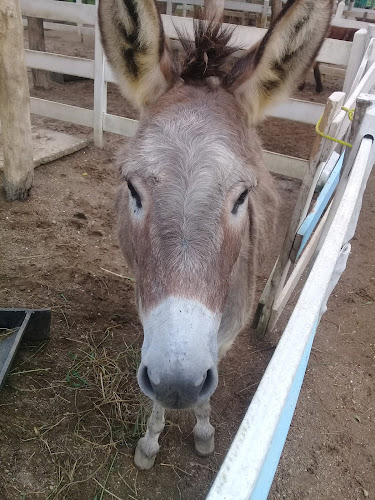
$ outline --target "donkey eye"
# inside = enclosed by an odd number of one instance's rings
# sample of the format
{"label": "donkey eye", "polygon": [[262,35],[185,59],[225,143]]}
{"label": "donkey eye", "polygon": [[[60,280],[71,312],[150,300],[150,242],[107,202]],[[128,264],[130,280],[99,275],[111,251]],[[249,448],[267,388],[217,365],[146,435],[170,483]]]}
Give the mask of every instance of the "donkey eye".
{"label": "donkey eye", "polygon": [[249,189],[247,189],[243,191],[235,203],[231,212],[232,214],[236,214],[238,210],[238,209],[244,202],[248,194]]}
{"label": "donkey eye", "polygon": [[140,209],[142,206],[141,198],[139,194],[136,190],[133,185],[129,180],[128,182],[127,182],[130,193],[136,204],[136,207]]}

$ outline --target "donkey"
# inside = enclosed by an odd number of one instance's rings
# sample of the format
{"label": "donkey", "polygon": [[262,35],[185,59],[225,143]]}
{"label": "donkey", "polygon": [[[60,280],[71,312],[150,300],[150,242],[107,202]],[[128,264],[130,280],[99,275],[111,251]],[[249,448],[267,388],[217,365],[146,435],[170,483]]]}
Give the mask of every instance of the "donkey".
{"label": "donkey", "polygon": [[276,213],[276,189],[263,161],[261,146],[255,128],[266,107],[291,92],[314,59],[328,29],[333,0],[290,0],[262,40],[233,64],[230,57],[235,50],[230,42],[232,31],[216,21],[223,12],[215,12],[209,20],[195,22],[194,44],[179,34],[186,55],[180,64],[174,59],[154,0],[100,0],[99,19],[103,46],[125,96],[139,107],[141,115],[138,131],[120,160],[121,182],[117,199],[120,247],[136,279],[136,302],[144,333],[141,361],[137,376],[140,388],[154,402],[146,434],[138,442],[135,453],[135,465],[142,469],[151,469],[159,449],[158,438],[164,426],[164,408],[193,408],[197,419],[193,432],[197,454],[205,456],[214,451],[214,429],[210,422],[210,398],[218,384],[218,363],[248,321],[251,312],[258,258],[261,248],[272,236],[272,228]]}

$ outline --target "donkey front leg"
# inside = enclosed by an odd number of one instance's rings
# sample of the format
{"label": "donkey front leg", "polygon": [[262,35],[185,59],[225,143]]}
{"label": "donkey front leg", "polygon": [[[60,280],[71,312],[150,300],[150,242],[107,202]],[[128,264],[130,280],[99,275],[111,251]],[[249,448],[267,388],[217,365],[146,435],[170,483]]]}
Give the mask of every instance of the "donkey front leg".
{"label": "donkey front leg", "polygon": [[214,449],[214,437],[215,429],[210,423],[209,418],[210,420],[211,409],[209,400],[194,407],[194,411],[197,421],[193,431],[195,443],[195,448],[198,455],[203,456],[207,456],[213,453]]}
{"label": "donkey front leg", "polygon": [[153,467],[156,456],[160,448],[158,441],[160,434],[164,430],[165,422],[164,416],[165,410],[158,402],[154,402],[152,412],[148,420],[146,434],[138,441],[134,457],[134,462],[137,467],[144,470],[150,469]]}

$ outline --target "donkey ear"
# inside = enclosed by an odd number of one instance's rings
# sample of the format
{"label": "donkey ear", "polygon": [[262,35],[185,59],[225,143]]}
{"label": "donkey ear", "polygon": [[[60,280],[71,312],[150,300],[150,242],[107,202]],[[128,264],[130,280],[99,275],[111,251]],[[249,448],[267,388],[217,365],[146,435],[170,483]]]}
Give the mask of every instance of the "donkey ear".
{"label": "donkey ear", "polygon": [[255,122],[260,119],[264,110],[278,99],[286,96],[291,93],[315,58],[327,32],[332,12],[333,0],[289,0],[276,20],[271,25],[267,33],[261,42],[250,50],[239,60],[235,64],[227,77],[225,85],[236,97],[243,109],[247,110],[251,122]]}
{"label": "donkey ear", "polygon": [[165,37],[162,22],[154,0],[100,0],[99,9],[99,23],[102,41],[105,53],[118,78],[118,82],[125,97],[130,98],[140,108],[146,107],[154,102],[174,84],[176,77],[172,55]]}

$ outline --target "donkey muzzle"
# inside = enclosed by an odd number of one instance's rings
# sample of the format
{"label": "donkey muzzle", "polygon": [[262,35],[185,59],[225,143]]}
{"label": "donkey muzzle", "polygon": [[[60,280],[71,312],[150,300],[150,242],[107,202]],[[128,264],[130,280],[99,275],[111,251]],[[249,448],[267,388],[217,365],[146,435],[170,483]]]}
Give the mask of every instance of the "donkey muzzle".
{"label": "donkey muzzle", "polygon": [[138,373],[138,381],[141,389],[147,396],[168,408],[180,409],[190,407],[209,399],[216,388],[218,383],[217,362],[218,353],[217,342],[217,335],[220,323],[220,316],[211,311],[201,303],[191,300],[174,297],[169,297],[162,302],[142,318],[144,330],[144,342],[142,348],[142,360]]}

